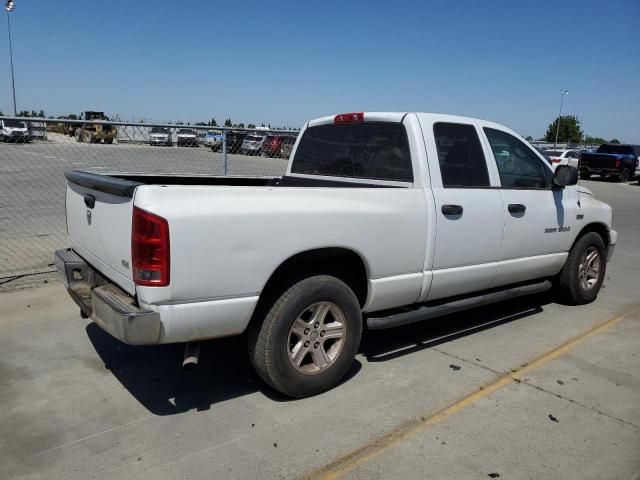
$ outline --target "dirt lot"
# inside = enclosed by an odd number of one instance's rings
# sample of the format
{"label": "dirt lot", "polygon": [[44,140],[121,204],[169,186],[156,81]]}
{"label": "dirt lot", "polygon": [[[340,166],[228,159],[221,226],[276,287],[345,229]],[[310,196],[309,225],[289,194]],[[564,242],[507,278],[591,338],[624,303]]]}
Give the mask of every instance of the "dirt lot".
{"label": "dirt lot", "polygon": [[310,399],[291,401],[272,392],[251,372],[242,338],[208,342],[203,349],[200,368],[189,376],[179,370],[182,346],[130,347],[118,342],[81,317],[60,285],[0,294],[0,478],[99,479],[325,478],[604,479],[637,479],[640,472],[640,304],[638,281],[640,277],[640,187],[587,181],[598,197],[612,204],[620,241],[599,300],[588,306],[570,307],[554,303],[552,297],[542,296],[462,313],[422,324],[366,335],[355,365],[345,382],[334,390]]}

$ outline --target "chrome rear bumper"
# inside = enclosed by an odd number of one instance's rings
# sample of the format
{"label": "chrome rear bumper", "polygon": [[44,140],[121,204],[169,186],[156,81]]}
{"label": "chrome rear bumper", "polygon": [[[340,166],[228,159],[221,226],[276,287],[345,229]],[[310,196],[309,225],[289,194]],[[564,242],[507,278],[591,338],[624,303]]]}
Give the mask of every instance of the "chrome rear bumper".
{"label": "chrome rear bumper", "polygon": [[162,327],[159,312],[140,309],[136,304],[136,300],[107,279],[88,264],[74,251],[70,249],[63,249],[55,252],[55,262],[67,290],[72,298],[80,308],[83,314],[90,318],[104,330],[122,342],[132,345],[150,345],[159,343]]}

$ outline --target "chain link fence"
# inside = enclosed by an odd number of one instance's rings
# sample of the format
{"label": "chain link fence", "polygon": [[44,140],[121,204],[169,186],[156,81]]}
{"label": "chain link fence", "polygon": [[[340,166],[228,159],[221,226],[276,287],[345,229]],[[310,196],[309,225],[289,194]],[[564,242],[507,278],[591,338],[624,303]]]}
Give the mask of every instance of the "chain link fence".
{"label": "chain link fence", "polygon": [[97,115],[80,120],[41,119],[0,116],[0,290],[12,289],[18,284],[23,287],[41,283],[53,275],[52,253],[66,245],[65,198],[65,171],[74,169],[99,173],[115,172],[263,176],[279,176],[285,172],[289,155],[297,136],[298,131],[270,130],[265,128],[247,129],[183,125],[109,122]]}

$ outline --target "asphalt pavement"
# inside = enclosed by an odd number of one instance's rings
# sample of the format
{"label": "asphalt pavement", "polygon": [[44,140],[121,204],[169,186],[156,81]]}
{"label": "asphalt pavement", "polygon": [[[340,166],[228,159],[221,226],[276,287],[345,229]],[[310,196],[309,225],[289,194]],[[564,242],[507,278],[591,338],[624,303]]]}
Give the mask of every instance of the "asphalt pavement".
{"label": "asphalt pavement", "polygon": [[132,347],[120,343],[80,316],[77,308],[60,285],[0,294],[0,478],[135,479],[289,478],[590,479],[637,479],[640,472],[640,301],[640,224],[638,214],[640,187],[599,182],[583,182],[613,207],[619,243],[598,301],[578,308],[555,303],[551,295],[539,296],[478,309],[411,326],[365,335],[355,366],[341,385],[325,394],[302,400],[289,400],[266,388],[251,370],[242,337],[205,342],[199,369],[189,375],[181,371],[182,346]]}

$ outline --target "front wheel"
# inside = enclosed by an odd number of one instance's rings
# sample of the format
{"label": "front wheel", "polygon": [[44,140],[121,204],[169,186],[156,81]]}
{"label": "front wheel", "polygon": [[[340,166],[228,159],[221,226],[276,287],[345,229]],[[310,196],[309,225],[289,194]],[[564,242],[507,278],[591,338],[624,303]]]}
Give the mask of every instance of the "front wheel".
{"label": "front wheel", "polygon": [[579,305],[589,303],[595,300],[602,285],[606,272],[606,250],[604,242],[601,236],[594,232],[589,232],[580,238],[574,245],[560,274],[560,286],[563,297],[571,303]]}
{"label": "front wheel", "polygon": [[318,275],[299,281],[284,292],[272,305],[263,321],[254,323],[249,330],[249,352],[253,366],[262,379],[276,390],[288,396],[299,398],[321,393],[335,386],[351,368],[359,345],[362,332],[362,315],[358,301],[352,290],[338,278],[326,275]]}

